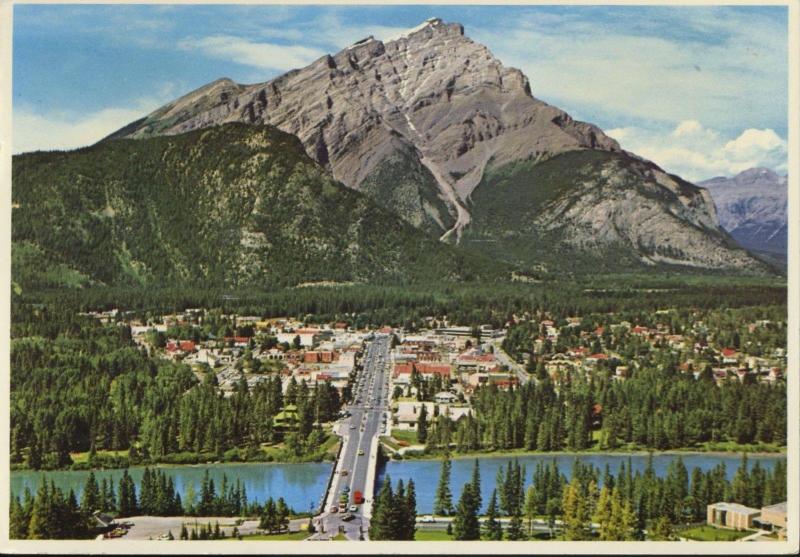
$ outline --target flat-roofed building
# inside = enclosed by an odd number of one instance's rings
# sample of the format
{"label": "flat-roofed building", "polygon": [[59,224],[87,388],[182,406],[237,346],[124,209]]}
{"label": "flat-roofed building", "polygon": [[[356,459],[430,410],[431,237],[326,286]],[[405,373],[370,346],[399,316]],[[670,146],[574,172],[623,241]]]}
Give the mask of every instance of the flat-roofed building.
{"label": "flat-roofed building", "polygon": [[781,528],[786,528],[787,518],[787,502],[782,502],[773,505],[762,507],[761,511],[760,522],[763,524],[770,524],[774,530]]}
{"label": "flat-roofed building", "polygon": [[709,525],[731,528],[740,530],[753,528],[753,520],[759,517],[761,513],[760,509],[751,508],[737,503],[719,502],[707,506],[707,521]]}

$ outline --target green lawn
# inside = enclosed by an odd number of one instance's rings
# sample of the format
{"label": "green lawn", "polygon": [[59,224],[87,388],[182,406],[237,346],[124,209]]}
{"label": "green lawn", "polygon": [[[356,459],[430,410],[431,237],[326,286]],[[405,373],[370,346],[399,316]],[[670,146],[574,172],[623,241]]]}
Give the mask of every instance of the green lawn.
{"label": "green lawn", "polygon": [[[293,532],[277,534],[262,534],[243,536],[241,541],[298,541],[306,539],[309,535],[307,531],[302,531],[298,532]],[[236,538],[224,538],[227,540],[239,540]]]}
{"label": "green lawn", "polygon": [[[127,457],[129,452],[126,448],[125,450],[98,450],[96,453],[98,457]],[[70,453],[70,456],[74,464],[88,463],[89,457],[89,451],[81,452]]]}
{"label": "green lawn", "polygon": [[382,436],[381,438],[380,436],[380,441],[382,442],[390,448],[396,451],[401,447],[390,437],[386,436]]}
{"label": "green lawn", "polygon": [[392,431],[392,437],[399,441],[403,441],[411,445],[414,445],[419,443],[416,430],[396,430],[396,429]]}
{"label": "green lawn", "polygon": [[415,534],[415,541],[452,541],[454,536],[447,534],[446,530],[417,530]]}
{"label": "green lawn", "polygon": [[701,525],[679,532],[678,536],[697,541],[735,541],[753,533],[752,531],[740,531],[717,528],[709,525]]}

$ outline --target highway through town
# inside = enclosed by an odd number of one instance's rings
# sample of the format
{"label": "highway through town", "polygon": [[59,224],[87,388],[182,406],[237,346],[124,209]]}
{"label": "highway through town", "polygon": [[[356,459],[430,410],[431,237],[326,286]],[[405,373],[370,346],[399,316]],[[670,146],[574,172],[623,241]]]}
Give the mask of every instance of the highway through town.
{"label": "highway through town", "polygon": [[[390,371],[389,355],[390,336],[380,335],[368,344],[363,361],[363,370],[358,373],[352,392],[352,400],[347,409],[350,415],[340,420],[337,425],[343,444],[335,468],[330,488],[325,497],[322,513],[315,518],[316,532],[311,539],[322,540],[330,539],[342,532],[348,540],[368,539],[367,534],[377,462],[377,446],[380,437],[385,431],[388,414],[388,394]],[[354,505],[354,494],[357,490],[367,498],[362,505]],[[339,504],[343,494],[347,495],[347,504]]]}

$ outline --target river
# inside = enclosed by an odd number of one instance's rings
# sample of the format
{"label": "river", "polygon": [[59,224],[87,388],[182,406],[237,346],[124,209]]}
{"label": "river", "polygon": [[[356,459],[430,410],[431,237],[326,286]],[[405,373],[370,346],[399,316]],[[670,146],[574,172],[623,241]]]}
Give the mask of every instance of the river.
{"label": "river", "polygon": [[[423,460],[388,461],[378,475],[377,481],[380,486],[386,474],[390,475],[394,486],[401,478],[405,483],[410,479],[414,480],[416,492],[417,510],[419,514],[427,514],[432,512],[441,469],[441,461]],[[591,464],[602,472],[607,464],[615,477],[622,462],[631,462],[633,473],[645,470],[648,456],[644,454],[627,455],[623,454],[540,454],[516,456],[520,464],[526,466],[526,487],[532,483],[532,476],[538,462],[550,463],[555,460],[561,472],[569,479],[576,456],[585,464]],[[653,466],[657,476],[664,476],[671,461],[680,456],[690,475],[693,468],[698,467],[705,472],[721,462],[725,462],[728,479],[732,479],[741,461],[741,455],[713,453],[701,454],[696,453],[679,455],[668,453],[653,455]],[[497,471],[516,457],[504,456],[480,456],[481,496],[485,507],[495,486]],[[470,481],[475,458],[453,458],[450,484],[454,504],[458,501],[463,485]],[[785,455],[747,455],[750,468],[757,460],[763,468],[771,470],[778,460],[785,460]]]}
{"label": "river", "polygon": [[[324,493],[331,470],[332,463],[279,464],[275,463],[227,463],[189,466],[172,466],[160,468],[171,476],[184,501],[189,484],[199,494],[201,481],[207,468],[218,491],[224,473],[230,483],[238,479],[244,484],[249,501],[263,502],[269,497],[283,497],[289,506],[299,512],[317,507]],[[399,479],[407,480],[412,477],[416,485],[418,513],[422,514],[431,513],[440,472],[440,460],[406,460],[388,462],[377,474],[378,486],[388,472],[395,483]],[[79,499],[89,471],[53,471],[49,472],[13,471],[11,475],[11,492],[20,495],[27,486],[34,492],[42,476],[51,479],[63,490],[73,489]],[[615,476],[621,463],[630,460],[634,471],[644,471],[647,461],[647,455],[601,454],[579,454],[580,461],[603,470],[607,463]],[[729,479],[733,476],[741,460],[740,454],[681,454],[688,471],[698,466],[705,471],[724,461]],[[507,456],[481,456],[480,460],[481,482],[483,501],[487,502],[494,487],[497,470],[514,458]],[[549,463],[555,459],[560,469],[568,478],[576,455],[568,454],[518,456],[519,463],[526,466],[526,485],[531,482],[537,462],[542,461]],[[463,484],[470,480],[474,458],[457,458],[452,460],[451,487],[454,502],[458,500]],[[658,454],[653,457],[654,468],[658,476],[664,475],[670,462],[679,456],[674,454]],[[758,460],[763,468],[771,469],[778,459],[786,460],[784,455],[748,456],[751,465]],[[117,488],[123,470],[102,470],[94,472],[99,483],[104,478],[113,478]],[[128,470],[137,485],[142,476],[143,468],[135,467]]]}
{"label": "river", "polygon": [[[188,486],[193,485],[197,497],[199,497],[201,483],[206,469],[213,480],[218,494],[224,473],[230,485],[238,479],[244,484],[249,502],[263,502],[268,498],[283,497],[288,505],[299,513],[317,507],[326,487],[333,463],[298,463],[288,464],[266,463],[225,463],[199,465],[158,467],[171,477],[184,502]],[[89,471],[12,471],[11,476],[11,492],[21,495],[26,486],[34,492],[43,476],[53,480],[57,486],[64,490],[73,489],[79,500]],[[116,492],[123,470],[99,470],[94,472],[99,484],[103,478],[113,478]],[[133,467],[128,470],[138,488],[143,473],[144,467]]]}

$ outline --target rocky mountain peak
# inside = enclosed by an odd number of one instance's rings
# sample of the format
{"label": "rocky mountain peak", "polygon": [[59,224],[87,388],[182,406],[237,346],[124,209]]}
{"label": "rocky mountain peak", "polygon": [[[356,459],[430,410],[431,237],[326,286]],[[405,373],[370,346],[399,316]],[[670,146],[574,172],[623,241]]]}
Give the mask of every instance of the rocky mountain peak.
{"label": "rocky mountain peak", "polygon": [[[542,163],[569,152],[584,151],[622,153],[619,144],[594,125],[574,120],[569,114],[534,97],[527,77],[519,69],[507,67],[484,45],[469,39],[462,25],[432,18],[403,34],[385,42],[369,36],[332,55],[326,55],[303,68],[293,70],[264,83],[242,85],[222,80],[194,91],[114,133],[111,138],[171,135],[232,122],[272,125],[299,138],[308,154],[346,186],[363,191],[404,217],[409,222],[447,241],[459,242],[472,220],[472,193],[489,173],[511,165]],[[677,204],[669,209],[682,223],[714,232],[718,225],[706,191],[673,183],[661,174],[648,182],[655,196],[675,197]],[[610,223],[607,213],[596,217],[599,229]],[[628,243],[637,249],[638,236]]]}

